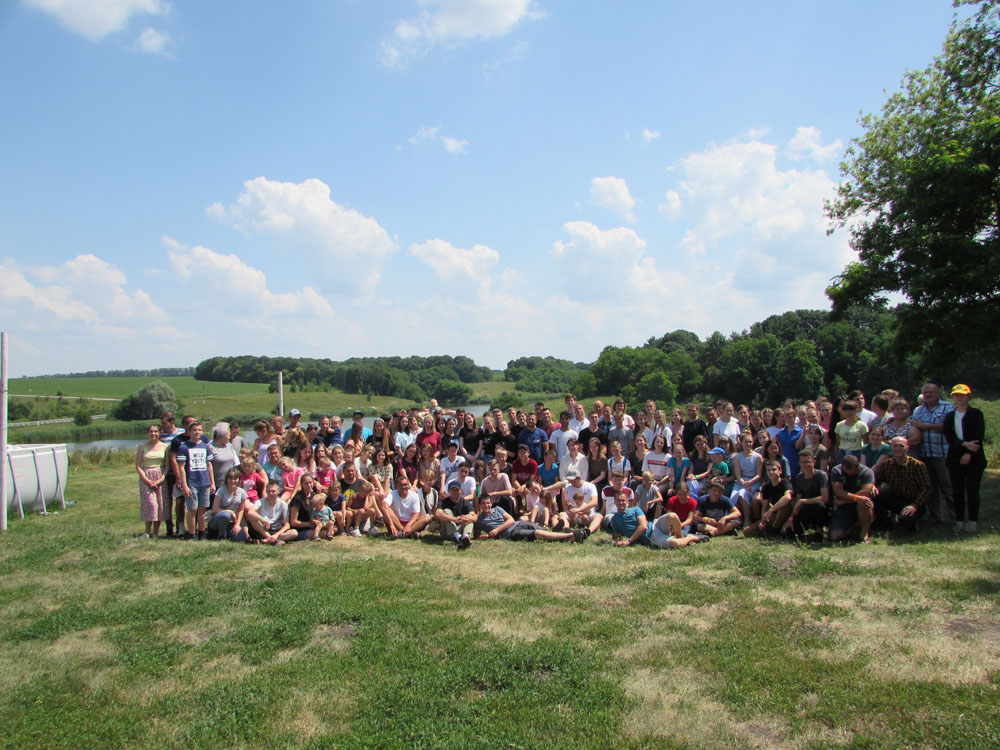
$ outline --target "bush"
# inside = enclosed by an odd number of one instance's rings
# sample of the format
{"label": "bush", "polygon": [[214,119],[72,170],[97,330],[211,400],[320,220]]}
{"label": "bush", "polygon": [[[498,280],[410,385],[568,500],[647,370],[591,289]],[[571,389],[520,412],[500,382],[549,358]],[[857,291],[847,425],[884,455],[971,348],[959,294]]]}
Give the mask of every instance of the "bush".
{"label": "bush", "polygon": [[498,408],[504,410],[512,407],[517,408],[523,407],[524,402],[519,394],[504,391],[491,402],[490,407],[492,409]]}
{"label": "bush", "polygon": [[80,427],[84,427],[90,425],[92,421],[90,413],[84,408],[80,408],[75,415],[73,420],[76,425]]}
{"label": "bush", "polygon": [[117,419],[128,421],[137,420],[157,420],[164,411],[178,412],[180,408],[173,389],[161,381],[154,381],[138,390],[118,404],[112,411],[112,416]]}

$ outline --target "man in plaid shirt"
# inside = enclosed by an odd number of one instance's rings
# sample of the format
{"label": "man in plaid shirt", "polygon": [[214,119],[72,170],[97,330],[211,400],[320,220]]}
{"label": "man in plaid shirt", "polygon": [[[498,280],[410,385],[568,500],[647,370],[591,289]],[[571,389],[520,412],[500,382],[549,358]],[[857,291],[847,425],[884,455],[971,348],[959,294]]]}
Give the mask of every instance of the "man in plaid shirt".
{"label": "man in plaid shirt", "polygon": [[932,490],[931,480],[924,463],[907,455],[908,441],[904,436],[896,436],[889,441],[893,459],[881,463],[875,475],[877,491],[874,497],[874,516],[879,526],[892,528],[891,516],[898,513],[900,527],[913,531],[917,531],[917,521],[925,515]]}
{"label": "man in plaid shirt", "polygon": [[913,412],[912,425],[922,431],[921,456],[932,479],[932,492],[929,504],[929,509],[932,522],[954,521],[954,505],[950,475],[946,463],[948,445],[943,433],[943,423],[947,414],[954,410],[954,406],[949,402],[941,400],[939,385],[928,383],[921,388],[922,404]]}

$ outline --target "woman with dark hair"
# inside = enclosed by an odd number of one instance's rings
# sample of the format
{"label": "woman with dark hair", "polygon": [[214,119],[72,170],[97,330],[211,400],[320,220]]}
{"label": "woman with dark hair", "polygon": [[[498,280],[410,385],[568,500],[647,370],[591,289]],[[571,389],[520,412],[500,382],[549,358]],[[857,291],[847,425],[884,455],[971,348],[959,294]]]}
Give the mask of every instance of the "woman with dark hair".
{"label": "woman with dark hair", "polygon": [[459,447],[461,455],[463,455],[471,467],[480,456],[482,451],[482,446],[481,433],[476,422],[476,417],[470,412],[463,414],[463,424],[459,431]]}
{"label": "woman with dark hair", "polygon": [[608,466],[604,448],[600,441],[595,437],[590,439],[587,452],[588,468],[587,481],[591,482],[600,491],[607,483]]}
{"label": "woman with dark hair", "polygon": [[482,429],[480,435],[480,456],[481,460],[488,461],[494,457],[496,447],[500,442],[502,435],[497,429],[495,418],[491,415],[484,416]]}
{"label": "woman with dark hair", "polygon": [[268,449],[271,445],[276,445],[281,449],[281,444],[274,432],[271,424],[264,420],[258,420],[253,427],[254,431],[257,435],[253,445],[254,450],[257,456],[257,462],[262,465],[267,461]]}
{"label": "woman with dark hair", "polygon": [[983,449],[983,442],[985,438],[985,419],[982,411],[969,405],[971,390],[967,385],[959,384],[954,387],[951,393],[955,409],[946,415],[942,429],[949,447],[946,460],[952,484],[955,513],[955,531],[976,533],[980,501],[980,485],[987,463]]}
{"label": "woman with dark hair", "polygon": [[416,443],[410,443],[406,447],[398,462],[397,476],[406,476],[412,484],[416,482],[419,475],[419,466],[418,449]]}
{"label": "woman with dark hair", "polygon": [[145,531],[142,538],[157,537],[161,521],[170,518],[170,499],[165,497],[164,483],[166,478],[166,453],[168,444],[160,440],[161,430],[159,425],[151,424],[148,429],[149,441],[138,446],[135,464],[139,479],[140,501],[140,518],[145,524]]}
{"label": "woman with dark hair", "polygon": [[388,454],[392,454],[394,445],[388,428],[387,428],[385,420],[381,418],[376,418],[373,424],[372,433],[365,441],[367,445],[373,446],[377,449],[381,448]]}

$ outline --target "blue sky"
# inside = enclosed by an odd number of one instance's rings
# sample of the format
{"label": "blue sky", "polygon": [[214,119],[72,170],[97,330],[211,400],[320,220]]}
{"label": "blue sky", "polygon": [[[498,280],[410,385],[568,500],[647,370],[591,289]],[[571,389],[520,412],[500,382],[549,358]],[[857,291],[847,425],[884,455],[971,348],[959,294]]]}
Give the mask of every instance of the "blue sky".
{"label": "blue sky", "polygon": [[607,344],[636,345],[672,329],[729,333],[773,313],[803,307],[828,308],[823,289],[852,256],[843,231],[827,237],[822,202],[834,194],[840,160],[863,111],[877,111],[907,69],[922,68],[939,52],[953,9],[943,0],[809,2],[605,3],[562,0],[300,0],[293,3],[166,0],[22,0],[0,4],[0,165],[0,295],[13,375],[119,368],[193,365],[210,355],[243,353],[341,358],[366,355],[463,354],[496,368],[515,357],[540,353],[591,362]]}

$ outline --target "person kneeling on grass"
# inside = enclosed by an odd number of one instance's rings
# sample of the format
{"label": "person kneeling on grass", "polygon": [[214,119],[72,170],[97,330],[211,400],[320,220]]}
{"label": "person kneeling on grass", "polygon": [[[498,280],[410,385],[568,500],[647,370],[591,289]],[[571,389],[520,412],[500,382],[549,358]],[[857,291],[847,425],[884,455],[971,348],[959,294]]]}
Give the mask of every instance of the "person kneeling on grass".
{"label": "person kneeling on grass", "polygon": [[515,521],[511,515],[499,507],[494,507],[490,497],[486,496],[480,499],[480,511],[474,526],[476,539],[485,538],[489,539],[502,538],[514,541],[529,541],[537,539],[545,541],[569,541],[582,542],[587,536],[586,529],[575,529],[569,532],[561,532],[549,531],[528,521]]}
{"label": "person kneeling on grass", "polygon": [[440,501],[434,512],[434,517],[440,524],[442,538],[446,540],[451,539],[455,541],[459,550],[469,547],[471,543],[471,535],[474,530],[474,524],[477,518],[473,501],[463,496],[462,491],[462,482],[453,479],[448,486],[447,494]]}
{"label": "person kneeling on grass", "polygon": [[778,461],[768,460],[765,465],[766,481],[761,485],[759,505],[755,499],[752,512],[759,516],[759,520],[744,529],[744,535],[750,537],[773,534],[782,527],[791,512],[794,501],[791,482],[782,477],[782,466]]}
{"label": "person kneeling on grass", "polygon": [[737,532],[742,524],[742,515],[738,508],[735,508],[729,499],[724,497],[724,483],[721,478],[715,477],[708,482],[708,495],[700,501],[695,521],[697,530],[702,533],[711,536],[720,536]]}
{"label": "person kneeling on grass", "polygon": [[382,510],[388,533],[391,538],[419,538],[419,532],[433,519],[430,515],[422,512],[421,500],[416,492],[412,491],[409,479],[402,475],[397,481],[396,487],[387,497]]}

